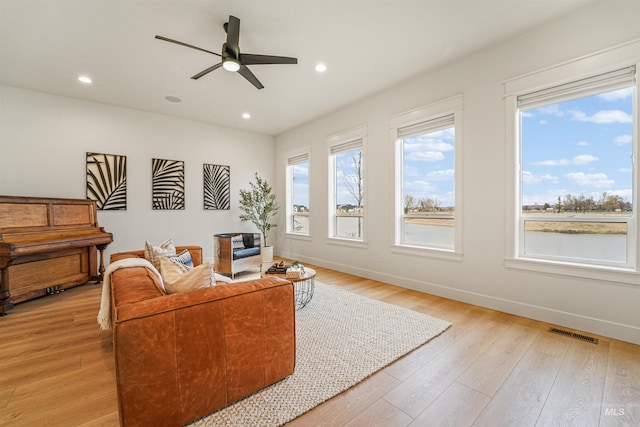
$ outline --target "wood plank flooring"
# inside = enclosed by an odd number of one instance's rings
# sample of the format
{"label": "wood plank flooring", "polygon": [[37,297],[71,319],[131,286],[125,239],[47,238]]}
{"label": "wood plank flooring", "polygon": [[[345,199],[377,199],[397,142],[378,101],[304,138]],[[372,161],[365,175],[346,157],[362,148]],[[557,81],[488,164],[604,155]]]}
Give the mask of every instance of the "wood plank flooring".
{"label": "wood plank flooring", "polygon": [[[373,298],[429,314],[452,322],[453,326],[440,336],[357,385],[291,422],[291,426],[536,426],[640,426],[640,346],[599,336],[597,345],[550,333],[548,324],[442,298],[322,268],[316,267],[318,280]],[[59,294],[19,304],[5,317],[0,318],[0,426],[118,426],[118,418],[111,332],[99,331],[95,318],[99,307],[101,286],[89,284]]]}

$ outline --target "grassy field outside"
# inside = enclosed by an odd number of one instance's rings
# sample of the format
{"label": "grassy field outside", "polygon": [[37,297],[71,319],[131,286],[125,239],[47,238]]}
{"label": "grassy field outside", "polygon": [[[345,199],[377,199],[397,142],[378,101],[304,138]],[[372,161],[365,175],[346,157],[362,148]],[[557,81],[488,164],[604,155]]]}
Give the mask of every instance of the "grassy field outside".
{"label": "grassy field outside", "polygon": [[405,218],[405,224],[429,225],[430,226],[444,226],[453,227],[455,224],[455,219],[447,217],[448,218],[427,217],[429,218]]}
{"label": "grassy field outside", "polygon": [[534,221],[525,221],[525,231],[550,232],[570,234],[604,234],[627,235],[627,223],[621,223],[589,222],[556,222],[550,221],[546,222]]}

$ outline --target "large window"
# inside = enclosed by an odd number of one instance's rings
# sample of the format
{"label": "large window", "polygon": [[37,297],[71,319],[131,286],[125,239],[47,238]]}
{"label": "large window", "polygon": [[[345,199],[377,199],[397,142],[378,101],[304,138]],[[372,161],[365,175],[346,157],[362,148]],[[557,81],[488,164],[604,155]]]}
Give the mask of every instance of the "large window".
{"label": "large window", "polygon": [[330,178],[329,201],[330,222],[329,227],[329,237],[359,241],[364,241],[365,199],[365,178],[364,169],[365,165],[363,128],[354,132],[337,136],[330,138],[329,157]]}
{"label": "large window", "polygon": [[552,263],[558,265],[635,270],[637,266],[637,192],[636,131],[637,127],[636,66],[631,66],[592,75],[557,85],[515,95],[511,100],[515,117],[516,167],[514,255],[516,259]]}
{"label": "large window", "polygon": [[395,143],[396,181],[395,201],[396,219],[395,245],[399,247],[445,251],[460,251],[460,241],[458,208],[459,192],[457,187],[460,157],[460,136],[457,131],[461,118],[462,97],[456,97],[392,118],[392,137]]}
{"label": "large window", "polygon": [[295,234],[305,235],[309,235],[309,155],[306,151],[305,153],[292,156],[287,159],[287,169],[286,173],[287,179],[287,232]]}

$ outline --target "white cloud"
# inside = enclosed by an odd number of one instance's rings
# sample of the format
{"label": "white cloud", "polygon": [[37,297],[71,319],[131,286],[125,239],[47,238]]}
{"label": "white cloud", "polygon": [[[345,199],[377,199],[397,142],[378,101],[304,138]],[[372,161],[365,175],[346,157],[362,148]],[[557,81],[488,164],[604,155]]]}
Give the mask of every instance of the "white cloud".
{"label": "white cloud", "polygon": [[578,141],[576,144],[576,145],[581,146],[589,146],[589,143],[585,141]]}
{"label": "white cloud", "polygon": [[436,140],[438,141],[429,141],[425,143],[425,145],[427,149],[436,151],[445,152],[453,151],[454,150],[454,146],[453,145],[440,140]]}
{"label": "white cloud", "polygon": [[445,157],[443,153],[439,151],[423,151],[419,152],[414,152],[409,154],[406,158],[408,160],[413,161],[432,162],[441,161],[445,159]]}
{"label": "white cloud", "polygon": [[598,157],[588,154],[583,154],[575,156],[572,160],[566,159],[560,159],[556,160],[552,159],[535,162],[533,162],[533,165],[540,166],[557,166],[580,165],[584,165],[598,160]]}
{"label": "white cloud", "polygon": [[580,154],[582,155],[575,156],[572,161],[572,164],[577,165],[584,165],[598,160],[598,157],[592,155],[586,154]]}
{"label": "white cloud", "polygon": [[565,166],[570,164],[570,161],[566,159],[561,159],[557,160],[546,160],[535,162],[534,161],[533,165],[540,166]]}
{"label": "white cloud", "polygon": [[545,120],[540,120],[538,123],[541,125],[546,125],[547,123],[547,121]]}
{"label": "white cloud", "polygon": [[547,106],[538,108],[537,107],[536,111],[542,114],[547,115],[551,115],[555,116],[560,117],[564,116],[564,113],[560,108],[559,104],[555,104]]}
{"label": "white cloud", "polygon": [[619,146],[621,146],[630,143],[632,140],[632,136],[630,135],[620,135],[614,138],[614,143]]}
{"label": "white cloud", "polygon": [[615,190],[608,192],[608,194],[612,194],[622,198],[624,200],[632,200],[632,196],[633,192],[632,189],[622,189],[620,190]]}
{"label": "white cloud", "polygon": [[566,173],[565,177],[570,180],[581,186],[587,186],[595,188],[608,188],[612,186],[615,182],[614,180],[608,179],[607,175],[603,173],[586,174],[583,172]]}
{"label": "white cloud", "polygon": [[309,169],[309,163],[307,162],[305,163],[297,163],[293,165],[294,173],[297,175],[307,175],[308,177]]}
{"label": "white cloud", "polygon": [[538,184],[543,182],[547,183],[551,183],[558,184],[558,177],[548,174],[536,175],[528,171],[522,171],[522,179],[525,184]]}
{"label": "white cloud", "polygon": [[440,139],[430,139],[421,138],[415,140],[411,142],[405,142],[403,146],[405,153],[413,153],[423,151],[433,151],[448,152],[454,150],[454,145],[446,142]]}
{"label": "white cloud", "polygon": [[574,120],[584,122],[589,122],[598,124],[621,123],[631,123],[632,119],[631,115],[621,110],[601,110],[590,116],[583,112],[578,110],[571,110],[569,112]]}
{"label": "white cloud", "polygon": [[434,181],[446,181],[454,179],[455,173],[453,169],[449,169],[445,170],[441,170],[428,173],[427,176],[428,179]]}
{"label": "white cloud", "polygon": [[437,190],[436,186],[429,182],[420,180],[413,181],[407,182],[404,185],[404,189],[405,193],[413,195],[417,197],[424,197],[426,194],[431,193]]}
{"label": "white cloud", "polygon": [[622,89],[598,95],[598,97],[605,100],[610,102],[628,98],[632,96],[633,88],[629,86],[629,88]]}
{"label": "white cloud", "polygon": [[549,189],[541,193],[533,194],[523,194],[522,199],[522,203],[525,205],[531,205],[538,204],[543,205],[544,203],[548,203],[553,206],[557,201],[558,197],[564,198],[564,197],[569,191],[565,189]]}

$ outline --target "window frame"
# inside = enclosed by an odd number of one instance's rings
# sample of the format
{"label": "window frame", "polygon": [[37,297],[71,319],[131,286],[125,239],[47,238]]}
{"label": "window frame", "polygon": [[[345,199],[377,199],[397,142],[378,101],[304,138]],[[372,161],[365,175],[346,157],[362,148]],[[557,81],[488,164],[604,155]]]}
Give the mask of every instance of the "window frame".
{"label": "window frame", "polygon": [[[637,161],[638,143],[638,80],[640,41],[633,41],[518,77],[503,82],[505,103],[507,152],[506,159],[506,218],[505,267],[510,268],[598,280],[617,282],[640,285],[639,256],[640,239],[637,234],[638,226],[639,165]],[[532,218],[522,214],[522,158],[520,111],[518,104],[518,97],[589,79],[635,65],[636,73],[636,81],[633,94],[633,131],[632,149],[634,161],[633,170],[632,220],[628,222],[627,235],[627,264],[601,262],[593,263],[578,258],[564,259],[558,257],[525,255],[523,245],[524,222]],[[597,221],[603,217],[589,216],[588,221]],[[574,94],[568,99],[575,99],[580,97]],[[619,222],[611,219],[607,222]]]}
{"label": "window frame", "polygon": [[[285,195],[286,204],[285,211],[285,233],[288,237],[307,238],[311,237],[310,215],[311,211],[311,199],[310,195],[311,181],[311,148],[307,146],[299,149],[288,152],[285,157],[285,180],[286,178]],[[307,233],[301,232],[297,232],[293,230],[294,216],[293,207],[294,189],[293,177],[293,166],[301,163],[307,163],[309,172],[308,178],[309,180],[309,194],[307,195],[309,202],[307,207],[309,214],[309,228]]]}
{"label": "window frame", "polygon": [[[327,145],[328,169],[328,217],[327,242],[337,244],[355,247],[367,247],[367,181],[367,150],[366,150],[368,131],[367,126],[362,126],[352,129],[329,136],[326,141]],[[336,235],[336,231],[337,227],[336,223],[338,216],[336,211],[337,201],[336,190],[337,186],[336,165],[336,155],[353,150],[359,147],[362,151],[362,168],[363,180],[362,197],[364,202],[362,208],[362,236],[359,238],[352,238]]]}
{"label": "window frame", "polygon": [[[463,207],[463,190],[462,186],[463,178],[463,110],[464,99],[462,95],[458,95],[406,112],[391,117],[389,122],[392,153],[391,158],[394,163],[393,167],[395,180],[392,205],[393,210],[394,228],[391,248],[391,252],[461,261],[463,253],[463,235],[462,231]],[[403,167],[403,139],[399,135],[401,129],[427,122],[432,122],[453,115],[453,125],[455,132],[454,146],[455,194],[454,237],[453,249],[426,245],[419,245],[404,243]]]}

